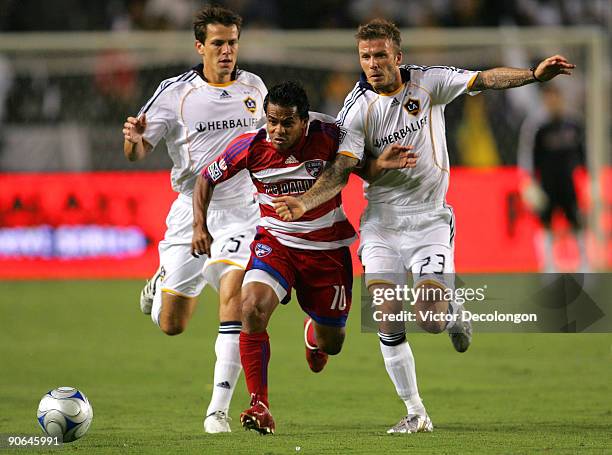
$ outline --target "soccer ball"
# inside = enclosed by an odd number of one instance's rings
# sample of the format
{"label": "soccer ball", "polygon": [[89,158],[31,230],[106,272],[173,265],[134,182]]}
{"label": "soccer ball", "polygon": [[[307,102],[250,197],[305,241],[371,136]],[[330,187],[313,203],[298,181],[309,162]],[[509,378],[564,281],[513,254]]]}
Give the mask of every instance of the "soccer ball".
{"label": "soccer ball", "polygon": [[37,417],[39,423],[44,433],[50,436],[60,438],[65,442],[70,442],[80,438],[87,432],[93,418],[93,410],[88,400],[84,394],[75,388],[69,387],[59,387],[46,393],[42,398],[38,406]]}

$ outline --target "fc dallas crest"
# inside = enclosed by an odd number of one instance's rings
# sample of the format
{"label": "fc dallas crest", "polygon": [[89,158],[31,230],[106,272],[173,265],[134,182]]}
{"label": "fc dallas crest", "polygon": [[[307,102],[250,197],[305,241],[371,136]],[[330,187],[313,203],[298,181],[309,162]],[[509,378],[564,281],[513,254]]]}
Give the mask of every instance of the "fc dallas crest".
{"label": "fc dallas crest", "polygon": [[255,253],[257,257],[262,257],[266,256],[272,252],[272,248],[269,246],[261,243],[257,243],[255,246]]}
{"label": "fc dallas crest", "polygon": [[323,169],[323,161],[321,160],[313,160],[305,162],[305,168],[309,175],[313,177],[314,178],[318,178],[318,177],[321,173]]}

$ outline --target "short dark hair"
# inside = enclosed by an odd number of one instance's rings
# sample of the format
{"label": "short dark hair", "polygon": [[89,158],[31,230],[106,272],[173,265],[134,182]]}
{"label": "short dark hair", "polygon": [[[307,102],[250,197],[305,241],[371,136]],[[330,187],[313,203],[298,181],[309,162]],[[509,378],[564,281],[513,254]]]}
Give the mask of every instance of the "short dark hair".
{"label": "short dark hair", "polygon": [[359,26],[355,37],[358,41],[378,39],[390,39],[396,46],[399,51],[401,47],[401,40],[400,31],[397,26],[393,23],[384,19],[378,18]]}
{"label": "short dark hair", "polygon": [[242,21],[242,17],[230,10],[217,5],[206,5],[205,7],[195,14],[193,24],[195,38],[203,45],[206,39],[207,25],[212,24],[220,24],[226,26],[236,25],[237,29],[239,37],[240,36]]}
{"label": "short dark hair", "polygon": [[299,82],[293,81],[287,81],[273,86],[269,91],[264,100],[264,110],[267,114],[267,109],[269,104],[273,104],[284,107],[290,108],[295,107],[300,118],[303,119],[307,119],[309,115],[309,101],[306,93],[303,87]]}

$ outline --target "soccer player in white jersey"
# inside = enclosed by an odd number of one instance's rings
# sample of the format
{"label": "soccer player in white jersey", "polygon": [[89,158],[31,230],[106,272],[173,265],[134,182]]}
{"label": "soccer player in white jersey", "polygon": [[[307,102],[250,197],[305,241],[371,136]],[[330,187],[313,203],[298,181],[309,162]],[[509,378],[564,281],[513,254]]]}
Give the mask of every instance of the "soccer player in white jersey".
{"label": "soccer player in white jersey", "polygon": [[[507,89],[535,82],[545,82],[560,74],[570,74],[574,66],[559,54],[546,59],[531,69],[496,68],[478,72],[442,66],[426,67],[402,64],[400,33],[395,25],[385,20],[376,19],[359,27],[356,37],[360,62],[363,72],[360,80],[346,99],[337,119],[342,137],[337,158],[310,190],[299,198],[283,197],[278,199],[277,213],[287,220],[294,220],[336,195],[345,185],[350,173],[364,157],[364,149],[376,157],[390,143],[412,145],[419,156],[416,167],[410,169],[390,170],[364,187],[368,205],[362,219],[360,253],[365,269],[365,280],[371,294],[405,284],[408,271],[413,274],[415,287],[433,292],[422,292],[415,305],[417,323],[428,332],[437,333],[448,329],[456,351],[465,352],[471,341],[471,328],[458,317],[457,323],[422,319],[420,311],[431,311],[443,315],[451,312],[460,317],[463,309],[441,297],[445,292],[434,292],[454,286],[450,277],[454,272],[454,218],[452,209],[444,202],[449,181],[449,162],[445,138],[444,106],[460,95],[491,89]],[[383,321],[379,326],[380,346],[387,371],[407,409],[407,415],[387,433],[432,432],[433,427],[418,393],[413,355],[405,337],[405,326]],[[401,306],[401,302],[387,301],[380,308],[385,314],[396,313]]]}
{"label": "soccer player in white jersey", "polygon": [[229,405],[241,368],[238,339],[241,328],[240,292],[245,269],[250,255],[249,249],[259,217],[258,207],[253,198],[254,188],[247,172],[218,187],[212,200],[209,227],[215,239],[209,256],[195,257],[191,255],[192,222],[192,195],[196,178],[206,163],[215,159],[236,136],[254,128],[263,116],[263,101],[268,90],[257,75],[235,68],[242,18],[231,11],[217,6],[207,6],[196,14],[194,22],[195,47],[202,60],[201,64],[182,74],[164,81],[135,118],[129,116],[124,126],[124,154],[131,161],[143,159],[163,137],[174,166],[171,172],[172,188],[179,193],[166,219],[167,231],[159,245],[160,267],[141,293],[141,307],[167,335],[177,335],[184,331],[197,303],[197,297],[207,283],[219,292],[219,310],[220,326],[215,348],[217,359],[215,366],[213,392],[204,423],[204,430],[209,433],[231,432],[227,419]]}

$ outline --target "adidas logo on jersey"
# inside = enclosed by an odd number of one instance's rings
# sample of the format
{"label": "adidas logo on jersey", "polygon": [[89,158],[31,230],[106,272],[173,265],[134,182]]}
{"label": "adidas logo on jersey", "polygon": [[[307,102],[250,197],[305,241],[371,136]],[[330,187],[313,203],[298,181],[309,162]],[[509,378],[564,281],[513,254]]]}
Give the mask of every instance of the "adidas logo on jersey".
{"label": "adidas logo on jersey", "polygon": [[217,383],[216,386],[221,388],[230,389],[231,389],[231,387],[228,381],[222,381],[224,382]]}
{"label": "adidas logo on jersey", "polygon": [[399,105],[400,104],[398,100],[394,96],[392,103],[391,102],[391,107],[394,107]]}
{"label": "adidas logo on jersey", "polygon": [[220,97],[221,99],[230,98],[231,96],[226,90],[222,90]]}
{"label": "adidas logo on jersey", "polygon": [[285,164],[295,164],[300,162],[292,155],[291,155],[285,160]]}

